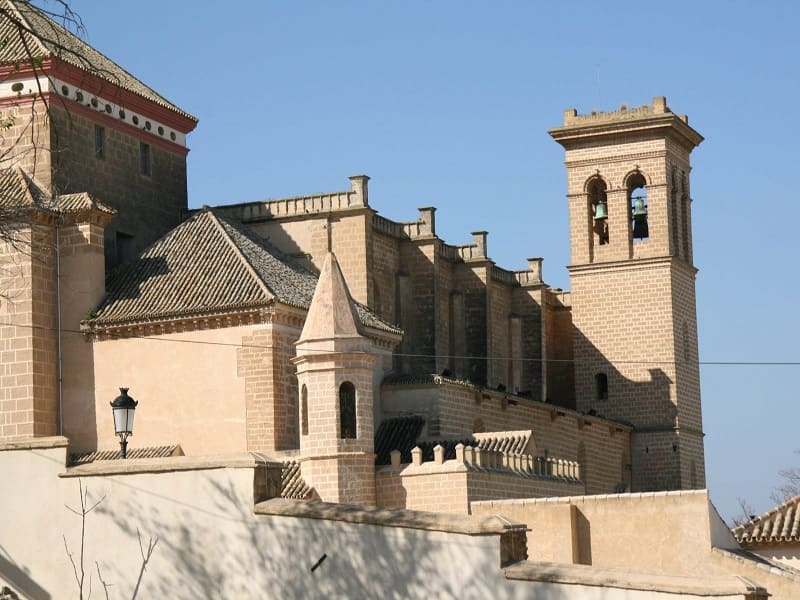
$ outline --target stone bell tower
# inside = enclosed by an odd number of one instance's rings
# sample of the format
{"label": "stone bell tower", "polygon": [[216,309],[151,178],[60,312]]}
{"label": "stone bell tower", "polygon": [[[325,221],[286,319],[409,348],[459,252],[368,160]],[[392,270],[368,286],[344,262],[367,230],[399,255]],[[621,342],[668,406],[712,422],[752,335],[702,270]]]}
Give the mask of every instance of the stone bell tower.
{"label": "stone bell tower", "polygon": [[691,152],[704,138],[689,125],[687,117],[672,113],[663,97],[656,97],[651,106],[582,115],[573,109],[565,111],[564,125],[548,132],[566,151],[571,251],[570,271],[577,408],[633,424],[631,456],[632,484],[635,491],[702,488],[705,484],[695,297],[695,273],[692,256],[689,178]]}
{"label": "stone bell tower", "polygon": [[329,252],[325,258],[303,330],[296,344],[297,357],[292,360],[297,367],[298,386],[300,391],[301,469],[303,476],[322,501],[371,505],[376,503],[373,405],[375,369],[380,367],[379,355],[375,352],[369,339],[362,334],[359,317],[334,253]]}

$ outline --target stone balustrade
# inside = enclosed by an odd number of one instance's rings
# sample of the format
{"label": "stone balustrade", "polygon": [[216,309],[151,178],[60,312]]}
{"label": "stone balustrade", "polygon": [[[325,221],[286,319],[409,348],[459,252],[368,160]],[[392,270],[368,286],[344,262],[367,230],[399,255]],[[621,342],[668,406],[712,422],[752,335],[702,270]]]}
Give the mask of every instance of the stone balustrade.
{"label": "stone balustrade", "polygon": [[[543,478],[552,478],[576,482],[581,480],[581,471],[579,462],[564,459],[486,450],[477,447],[465,446],[459,443],[455,447],[456,458],[445,461],[445,448],[439,444],[433,448],[434,457],[433,461],[423,461],[423,450],[418,446],[411,450],[412,462],[405,466],[413,468],[432,465],[463,466],[469,470],[482,471],[499,471],[526,477]],[[401,454],[398,449],[390,453],[392,469],[401,467]]]}

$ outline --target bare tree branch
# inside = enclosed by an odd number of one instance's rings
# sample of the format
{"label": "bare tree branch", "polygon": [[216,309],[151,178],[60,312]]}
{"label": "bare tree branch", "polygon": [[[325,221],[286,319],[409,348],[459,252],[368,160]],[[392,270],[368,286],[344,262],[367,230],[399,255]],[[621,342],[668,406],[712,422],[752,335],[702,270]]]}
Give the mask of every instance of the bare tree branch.
{"label": "bare tree branch", "polygon": [[106,600],[109,600],[109,587],[111,587],[111,584],[108,584],[103,578],[101,572],[99,563],[96,561],[96,565],[98,577],[103,587],[104,594]]}
{"label": "bare tree branch", "polygon": [[139,541],[140,552],[142,559],[141,567],[135,588],[131,600],[135,600],[138,593],[139,589],[146,567],[159,540],[159,536],[156,536],[155,540],[151,537],[148,542],[148,545],[146,553],[143,547],[141,533],[137,527],[137,534]]}

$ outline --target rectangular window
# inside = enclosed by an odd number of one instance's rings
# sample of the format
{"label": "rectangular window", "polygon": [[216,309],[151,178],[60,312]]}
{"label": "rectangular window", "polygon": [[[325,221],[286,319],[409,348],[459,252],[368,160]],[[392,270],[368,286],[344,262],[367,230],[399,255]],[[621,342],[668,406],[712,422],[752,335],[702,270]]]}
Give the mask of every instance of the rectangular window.
{"label": "rectangular window", "polygon": [[150,145],[142,142],[140,142],[140,174],[149,177],[151,174],[151,158]]}
{"label": "rectangular window", "polygon": [[104,127],[95,124],[94,129],[94,152],[95,158],[100,159],[105,159],[105,131]]}

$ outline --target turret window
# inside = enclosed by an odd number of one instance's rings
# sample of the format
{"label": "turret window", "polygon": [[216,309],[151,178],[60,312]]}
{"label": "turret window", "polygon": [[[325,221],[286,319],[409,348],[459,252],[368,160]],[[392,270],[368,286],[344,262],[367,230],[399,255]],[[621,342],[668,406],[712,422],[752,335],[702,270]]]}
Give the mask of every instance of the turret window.
{"label": "turret window", "polygon": [[343,439],[355,439],[357,435],[356,400],[355,386],[349,382],[345,382],[340,385],[339,392],[340,426],[340,437]]}
{"label": "turret window", "polygon": [[632,233],[633,240],[645,240],[649,238],[648,214],[648,203],[646,183],[644,176],[641,173],[637,172],[632,175],[628,181],[629,198],[631,215]]}
{"label": "turret window", "polygon": [[308,424],[308,393],[306,385],[304,384],[301,389],[301,431],[302,435],[308,435],[309,431]]}

